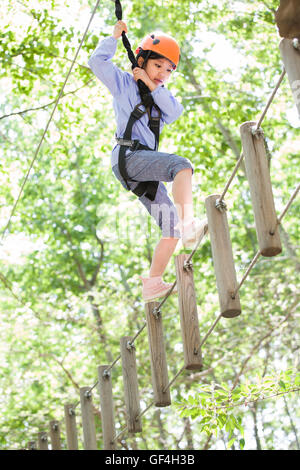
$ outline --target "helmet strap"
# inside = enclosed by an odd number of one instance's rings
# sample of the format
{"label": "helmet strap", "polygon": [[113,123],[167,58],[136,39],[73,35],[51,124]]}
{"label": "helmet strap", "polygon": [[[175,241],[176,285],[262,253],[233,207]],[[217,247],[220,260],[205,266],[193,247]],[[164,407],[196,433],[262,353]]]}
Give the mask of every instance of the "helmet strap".
{"label": "helmet strap", "polygon": [[143,70],[146,66],[147,62],[148,61],[151,54],[151,51],[146,51],[146,55],[144,59],[143,68],[142,66]]}
{"label": "helmet strap", "polygon": [[143,63],[141,67],[139,64],[140,67],[144,69],[146,66],[148,60],[150,56],[152,51],[150,50],[145,51],[142,49],[141,48],[136,58],[136,59],[138,63],[139,58],[141,58],[143,59]]}

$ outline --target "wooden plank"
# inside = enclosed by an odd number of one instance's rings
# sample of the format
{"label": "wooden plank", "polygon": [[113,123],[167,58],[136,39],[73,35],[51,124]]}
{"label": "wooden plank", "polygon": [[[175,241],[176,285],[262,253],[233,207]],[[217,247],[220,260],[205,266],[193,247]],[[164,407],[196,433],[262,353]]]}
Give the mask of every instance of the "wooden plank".
{"label": "wooden plank", "polygon": [[55,420],[51,420],[49,424],[51,445],[52,450],[61,450],[60,428],[59,421]]}
{"label": "wooden plank", "polygon": [[30,450],[37,450],[37,445],[36,441],[29,441],[27,444],[27,449]]}
{"label": "wooden plank", "polygon": [[279,31],[280,36],[287,38],[300,38],[300,4],[299,0],[280,0],[280,4],[279,8],[275,12],[275,18]]}
{"label": "wooden plank", "polygon": [[76,424],[76,420],[75,405],[71,404],[65,404],[64,406],[65,418],[66,434],[67,440],[67,446],[68,450],[78,450],[78,440]]}
{"label": "wooden plank", "polygon": [[164,391],[169,382],[165,348],[164,343],[163,328],[162,319],[160,314],[156,317],[153,313],[154,308],[158,306],[158,302],[150,302],[145,304],[149,345],[151,366],[152,383],[154,395],[154,402],[157,407],[162,407],[169,406],[171,402],[170,390]]}
{"label": "wooden plank", "polygon": [[124,394],[126,409],[128,432],[136,433],[142,431],[141,419],[136,417],[140,414],[140,403],[138,386],[138,382],[136,362],[136,354],[134,345],[130,346],[133,338],[129,336],[125,336],[120,339],[120,343],[122,363],[124,390]]}
{"label": "wooden plank", "polygon": [[46,432],[39,432],[38,435],[38,450],[48,450],[48,436]]}
{"label": "wooden plank", "polygon": [[84,450],[97,450],[96,431],[95,426],[95,422],[93,410],[92,394],[90,391],[90,387],[80,387],[80,395],[81,411],[83,431],[84,445]]}
{"label": "wooden plank", "polygon": [[112,450],[116,449],[116,445],[114,441],[115,435],[114,409],[112,389],[112,385],[111,376],[110,372],[105,373],[106,369],[110,366],[106,365],[102,365],[98,367],[98,385],[100,397],[101,412],[102,424],[103,438],[104,444],[104,450]]}
{"label": "wooden plank", "polygon": [[[289,39],[284,39],[280,42],[279,46],[282,58],[288,77],[292,92],[298,112],[300,119],[300,40],[293,41]],[[299,50],[293,46],[293,43],[298,45]]]}
{"label": "wooden plank", "polygon": [[237,287],[236,273],[235,269],[231,242],[226,211],[221,211],[216,208],[216,201],[221,197],[218,195],[210,195],[205,200],[209,231],[211,243],[212,253],[219,299],[221,313],[223,317],[230,318],[240,315],[241,311],[240,301],[238,292],[233,299],[233,294]]}
{"label": "wooden plank", "polygon": [[196,370],[201,370],[203,365],[201,352],[199,326],[194,279],[192,266],[185,268],[185,264],[189,257],[187,254],[181,254],[175,257],[175,262],[177,282],[180,317],[184,356],[185,369]]}
{"label": "wooden plank", "polygon": [[253,131],[256,127],[256,122],[249,121],[241,125],[240,129],[247,177],[249,182],[250,191],[255,221],[257,237],[260,250],[262,256],[268,257],[277,256],[282,250],[274,202],[271,182],[263,135],[259,132],[253,135]]}

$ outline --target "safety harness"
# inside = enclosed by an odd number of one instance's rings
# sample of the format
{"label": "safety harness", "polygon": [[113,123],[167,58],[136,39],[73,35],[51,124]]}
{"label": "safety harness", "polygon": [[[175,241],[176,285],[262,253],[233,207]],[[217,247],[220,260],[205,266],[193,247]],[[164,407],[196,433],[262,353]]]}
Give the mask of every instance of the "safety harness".
{"label": "safety harness", "polygon": [[[152,201],[155,199],[156,194],[159,183],[158,181],[153,181],[139,182],[135,188],[131,189],[128,183],[128,180],[135,181],[129,177],[126,168],[126,161],[125,156],[128,149],[133,151],[140,150],[158,150],[160,129],[161,110],[155,103],[149,89],[142,80],[138,80],[137,83],[142,101],[132,111],[127,124],[123,137],[115,139],[120,146],[118,162],[119,171],[126,184],[128,190],[130,190],[139,197],[144,195]],[[141,144],[139,140],[132,140],[132,131],[134,124],[146,114],[147,112],[149,119],[149,127],[155,137],[155,148],[153,149]],[[122,33],[122,41],[132,65],[132,69],[139,66],[138,64],[128,39],[124,30]],[[113,0],[115,3],[115,12],[118,20],[122,20],[122,8],[120,0]],[[158,116],[152,116],[152,112],[153,108],[157,110]],[[144,59],[146,61],[149,56]],[[142,105],[145,109],[141,109]]]}

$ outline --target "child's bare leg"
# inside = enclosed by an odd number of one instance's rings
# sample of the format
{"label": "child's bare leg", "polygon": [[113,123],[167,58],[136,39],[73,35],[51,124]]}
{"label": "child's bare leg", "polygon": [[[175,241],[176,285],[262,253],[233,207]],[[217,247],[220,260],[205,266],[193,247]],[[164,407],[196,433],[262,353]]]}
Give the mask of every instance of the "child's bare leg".
{"label": "child's bare leg", "polygon": [[162,238],[158,243],[154,251],[154,252],[150,269],[149,277],[162,276],[172,255],[175,250],[178,240],[177,238]]}
{"label": "child's bare leg", "polygon": [[[188,168],[177,173],[174,179],[172,189],[173,196],[180,221],[184,221],[190,220],[194,217],[193,208],[192,185],[192,170]],[[157,245],[154,252],[150,269],[149,277],[162,276],[175,249],[179,239],[173,238],[162,238]]]}
{"label": "child's bare leg", "polygon": [[187,221],[193,219],[194,215],[193,208],[192,183],[192,170],[189,168],[181,170],[177,173],[174,179],[172,187],[172,192],[174,200],[178,214],[179,219],[182,221]]}

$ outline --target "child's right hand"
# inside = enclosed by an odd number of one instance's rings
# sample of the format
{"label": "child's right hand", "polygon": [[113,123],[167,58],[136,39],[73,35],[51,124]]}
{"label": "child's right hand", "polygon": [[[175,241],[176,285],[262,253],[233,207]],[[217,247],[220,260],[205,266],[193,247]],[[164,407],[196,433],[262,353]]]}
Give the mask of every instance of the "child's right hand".
{"label": "child's right hand", "polygon": [[114,27],[113,36],[114,38],[119,39],[121,36],[123,31],[125,31],[126,34],[128,32],[126,23],[121,20],[119,20]]}

